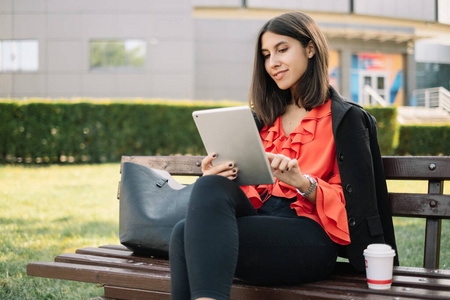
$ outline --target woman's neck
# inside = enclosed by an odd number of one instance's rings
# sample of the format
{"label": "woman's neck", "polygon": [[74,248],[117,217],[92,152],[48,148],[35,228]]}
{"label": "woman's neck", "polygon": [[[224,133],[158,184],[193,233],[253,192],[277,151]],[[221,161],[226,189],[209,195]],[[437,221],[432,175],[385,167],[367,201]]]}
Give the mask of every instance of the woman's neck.
{"label": "woman's neck", "polygon": [[282,116],[282,123],[283,129],[286,135],[289,136],[292,131],[299,126],[299,125],[308,112],[302,107],[298,106],[294,103],[287,105],[285,113]]}

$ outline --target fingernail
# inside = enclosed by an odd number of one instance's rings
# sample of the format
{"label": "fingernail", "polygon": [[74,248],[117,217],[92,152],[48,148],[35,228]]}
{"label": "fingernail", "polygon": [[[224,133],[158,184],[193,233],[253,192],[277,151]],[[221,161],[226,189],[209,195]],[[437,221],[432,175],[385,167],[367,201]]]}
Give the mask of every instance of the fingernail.
{"label": "fingernail", "polygon": [[232,167],[233,165],[233,163],[229,163],[229,167]]}
{"label": "fingernail", "polygon": [[233,169],[233,173],[236,173],[238,171],[235,169]]}
{"label": "fingernail", "polygon": [[285,169],[287,170],[285,171],[289,171],[289,167]]}
{"label": "fingernail", "polygon": [[218,157],[217,156],[217,154],[215,153],[211,156],[214,158]]}

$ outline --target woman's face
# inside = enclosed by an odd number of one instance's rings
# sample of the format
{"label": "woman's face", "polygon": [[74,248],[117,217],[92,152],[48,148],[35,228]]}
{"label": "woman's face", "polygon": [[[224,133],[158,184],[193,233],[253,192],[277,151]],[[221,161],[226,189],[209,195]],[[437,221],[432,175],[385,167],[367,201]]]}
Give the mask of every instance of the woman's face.
{"label": "woman's face", "polygon": [[304,48],[299,41],[290,37],[273,33],[268,31],[263,34],[261,38],[261,43],[262,47],[261,52],[265,61],[265,69],[280,89],[285,90],[289,88],[292,89],[306,71],[309,59],[316,53],[312,41]]}

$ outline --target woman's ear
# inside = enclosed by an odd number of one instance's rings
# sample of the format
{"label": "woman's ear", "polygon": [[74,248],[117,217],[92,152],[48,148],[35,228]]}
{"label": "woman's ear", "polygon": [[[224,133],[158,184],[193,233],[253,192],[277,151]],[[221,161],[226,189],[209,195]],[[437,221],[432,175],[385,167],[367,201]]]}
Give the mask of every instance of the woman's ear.
{"label": "woman's ear", "polygon": [[309,59],[311,59],[315,54],[315,48],[313,43],[311,42],[313,41],[309,41],[308,45],[306,47],[306,53]]}

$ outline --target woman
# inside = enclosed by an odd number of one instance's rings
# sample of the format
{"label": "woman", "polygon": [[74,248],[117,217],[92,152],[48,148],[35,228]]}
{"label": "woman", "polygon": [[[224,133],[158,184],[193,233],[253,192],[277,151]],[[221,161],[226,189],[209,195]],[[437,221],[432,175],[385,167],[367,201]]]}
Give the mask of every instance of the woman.
{"label": "woman", "polygon": [[276,183],[272,185],[238,187],[233,181],[239,174],[239,170],[230,162],[213,166],[212,162],[220,153],[207,156],[202,163],[203,176],[194,185],[186,219],[176,225],[172,234],[170,257],[173,299],[229,299],[232,281],[234,277],[256,284],[266,285],[281,284],[295,284],[325,279],[332,273],[338,254],[349,258],[351,264],[359,271],[364,271],[363,250],[370,243],[388,243],[395,248],[395,243],[384,175],[376,134],[375,121],[358,106],[345,102],[328,84],[328,48],[325,38],[313,20],[303,13],[295,12],[281,15],[267,22],[260,31],[257,44],[250,100]]}

